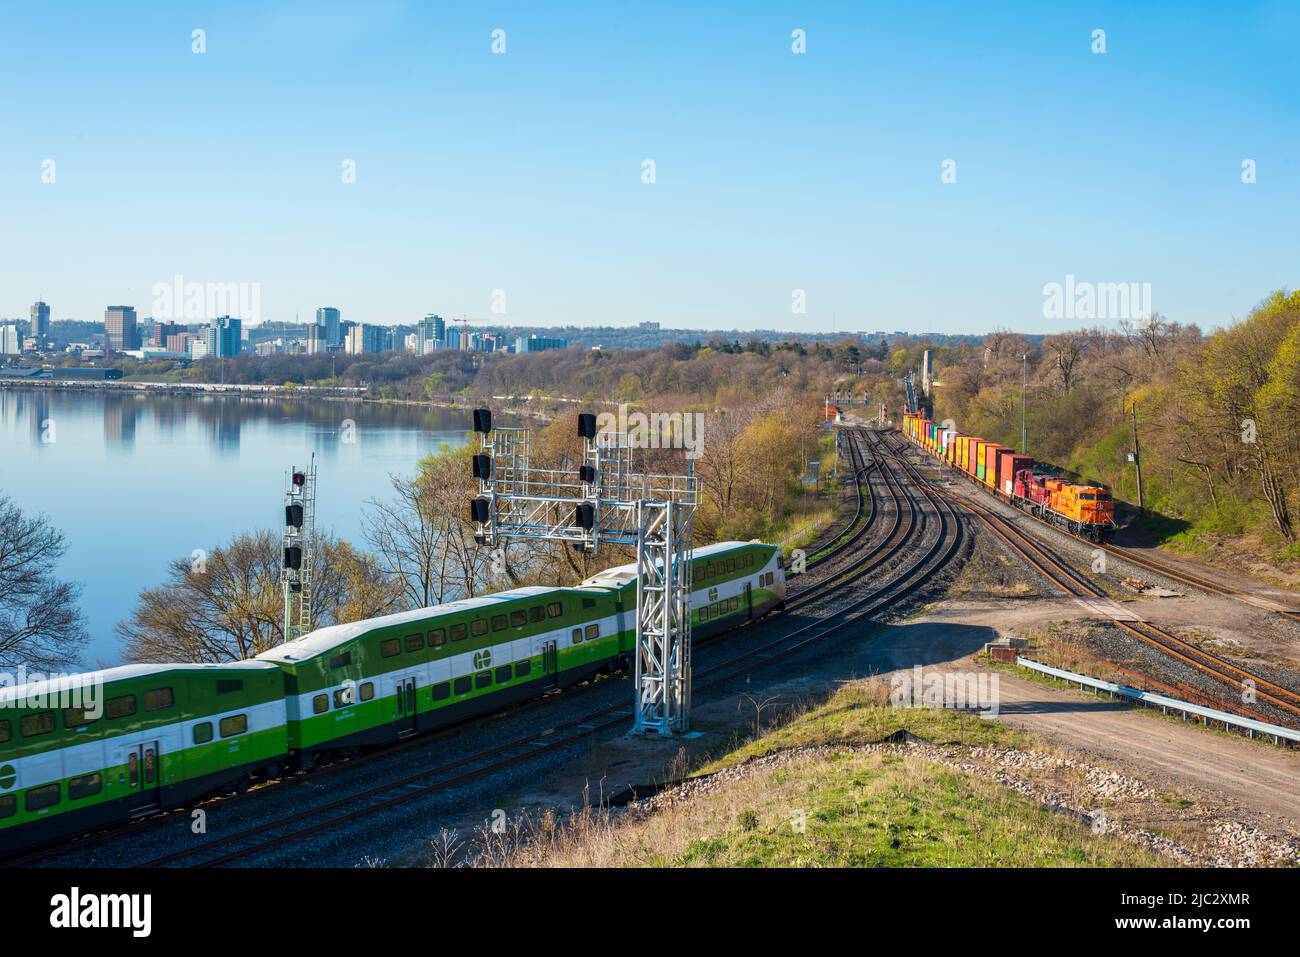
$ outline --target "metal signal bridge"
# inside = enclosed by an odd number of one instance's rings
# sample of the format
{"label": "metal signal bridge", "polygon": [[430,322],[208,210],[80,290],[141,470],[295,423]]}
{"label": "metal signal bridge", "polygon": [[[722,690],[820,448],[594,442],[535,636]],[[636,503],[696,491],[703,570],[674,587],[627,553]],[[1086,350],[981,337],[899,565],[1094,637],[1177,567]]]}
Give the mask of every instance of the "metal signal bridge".
{"label": "metal signal bridge", "polygon": [[690,541],[698,485],[690,461],[685,475],[636,472],[633,459],[634,443],[627,433],[598,430],[595,414],[585,413],[578,416],[578,434],[584,441],[584,458],[576,473],[529,466],[529,433],[521,428],[493,428],[490,409],[474,410],[474,429],[482,438],[472,463],[480,491],[470,504],[478,544],[491,547],[515,539],[566,542],[593,556],[604,543],[636,547],[637,605],[633,733],[673,734],[688,731],[691,696],[691,578]]}

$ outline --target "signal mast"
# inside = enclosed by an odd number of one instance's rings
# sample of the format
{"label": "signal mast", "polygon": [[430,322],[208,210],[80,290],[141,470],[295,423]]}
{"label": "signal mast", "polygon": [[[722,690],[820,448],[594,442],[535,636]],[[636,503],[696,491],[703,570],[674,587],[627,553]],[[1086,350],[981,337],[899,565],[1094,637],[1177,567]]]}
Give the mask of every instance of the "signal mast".
{"label": "signal mast", "polygon": [[312,573],[315,555],[314,515],[315,511],[316,467],[313,452],[308,469],[291,468],[285,494],[285,521],[281,578],[284,600],[284,641],[291,641],[311,631],[312,627]]}

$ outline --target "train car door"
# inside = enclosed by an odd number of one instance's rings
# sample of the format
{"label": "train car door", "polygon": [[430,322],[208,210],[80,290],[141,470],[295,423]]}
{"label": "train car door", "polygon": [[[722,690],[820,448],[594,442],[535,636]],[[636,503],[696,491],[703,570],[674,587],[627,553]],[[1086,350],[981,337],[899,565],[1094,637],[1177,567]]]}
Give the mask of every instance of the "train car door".
{"label": "train car door", "polygon": [[542,665],[545,678],[545,687],[549,689],[558,687],[558,648],[556,639],[547,639],[542,642]]}
{"label": "train car door", "polygon": [[160,793],[161,789],[158,742],[154,741],[134,746],[127,750],[127,783],[133,797],[130,813],[135,814],[154,810],[159,806],[161,798]]}
{"label": "train car door", "polygon": [[749,620],[753,620],[754,616],[752,593],[752,582],[747,580],[744,584],[744,602],[746,611],[746,615]]}
{"label": "train car door", "polygon": [[397,733],[400,738],[416,733],[417,728],[416,699],[415,689],[416,681],[414,677],[397,678],[395,690]]}

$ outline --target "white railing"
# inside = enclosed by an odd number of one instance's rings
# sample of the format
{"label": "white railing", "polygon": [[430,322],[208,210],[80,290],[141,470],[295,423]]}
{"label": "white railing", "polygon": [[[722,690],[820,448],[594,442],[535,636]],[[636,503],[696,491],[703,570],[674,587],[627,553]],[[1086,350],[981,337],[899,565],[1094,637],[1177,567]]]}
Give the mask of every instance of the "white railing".
{"label": "white railing", "polygon": [[1089,687],[1151,707],[1157,707],[1167,714],[1170,710],[1181,712],[1186,720],[1187,716],[1199,717],[1205,725],[1212,721],[1246,731],[1252,738],[1258,735],[1270,737],[1278,744],[1282,739],[1300,745],[1300,731],[1203,706],[1053,667],[1018,655],[1016,662],[1019,666],[1084,687]]}

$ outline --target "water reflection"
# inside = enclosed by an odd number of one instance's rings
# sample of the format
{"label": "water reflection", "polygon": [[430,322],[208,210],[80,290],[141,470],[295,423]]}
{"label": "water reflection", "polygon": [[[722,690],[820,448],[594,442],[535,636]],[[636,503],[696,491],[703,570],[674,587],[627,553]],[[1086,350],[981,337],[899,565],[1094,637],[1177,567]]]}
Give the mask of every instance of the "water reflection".
{"label": "water reflection", "polygon": [[395,406],[341,401],[67,391],[0,387],[0,489],[30,511],[45,512],[64,533],[69,546],[61,573],[85,584],[82,606],[91,622],[92,642],[85,664],[119,662],[113,626],[130,612],[140,588],[156,586],[164,579],[168,560],[228,541],[233,534],[254,528],[276,528],[281,520],[284,473],[292,465],[305,463],[314,451],[319,465],[318,522],[343,538],[362,544],[361,515],[368,499],[390,497],[389,473],[412,473],[420,458],[445,444],[460,445],[468,438],[468,414],[417,406]]}

